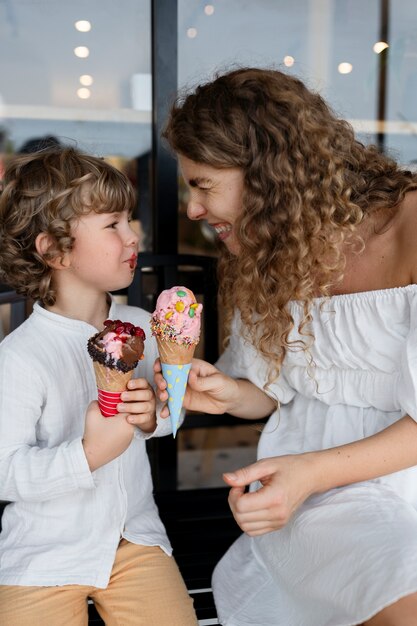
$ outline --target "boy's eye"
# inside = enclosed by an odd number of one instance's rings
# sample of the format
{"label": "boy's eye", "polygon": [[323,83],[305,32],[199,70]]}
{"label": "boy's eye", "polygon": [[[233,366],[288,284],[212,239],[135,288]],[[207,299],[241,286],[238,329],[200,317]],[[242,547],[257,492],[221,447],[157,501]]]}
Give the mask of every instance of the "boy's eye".
{"label": "boy's eye", "polygon": [[115,228],[118,224],[118,222],[116,221],[112,223],[107,226],[106,228]]}

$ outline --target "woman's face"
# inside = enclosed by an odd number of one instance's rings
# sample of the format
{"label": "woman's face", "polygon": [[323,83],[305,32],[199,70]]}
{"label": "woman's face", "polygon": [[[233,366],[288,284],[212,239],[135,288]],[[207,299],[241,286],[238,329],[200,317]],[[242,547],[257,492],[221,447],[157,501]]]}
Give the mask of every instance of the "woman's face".
{"label": "woman's face", "polygon": [[189,189],[189,199],[187,209],[187,215],[192,220],[206,220],[209,226],[213,228],[218,237],[227,247],[232,254],[238,254],[239,248],[234,229],[235,222],[241,211],[244,185],[243,173],[240,168],[225,168],[219,169],[203,164],[195,162],[183,156],[179,156],[179,163],[183,177]]}

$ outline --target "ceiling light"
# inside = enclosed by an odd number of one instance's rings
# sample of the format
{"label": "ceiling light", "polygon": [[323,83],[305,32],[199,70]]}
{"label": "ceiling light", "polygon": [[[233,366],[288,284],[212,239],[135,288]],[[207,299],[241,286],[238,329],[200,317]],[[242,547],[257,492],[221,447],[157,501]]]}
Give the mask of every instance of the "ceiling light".
{"label": "ceiling light", "polygon": [[90,90],[88,88],[82,87],[77,90],[77,96],[81,99],[86,99],[90,98],[91,94]]}
{"label": "ceiling light", "polygon": [[89,55],[89,48],[85,46],[79,46],[74,49],[74,53],[77,57],[82,58],[87,58]]}
{"label": "ceiling light", "polygon": [[290,67],[294,65],[295,61],[294,57],[288,55],[286,56],[285,56],[283,60],[284,64],[286,67]]}
{"label": "ceiling light", "polygon": [[191,38],[191,39],[196,37],[197,35],[197,29],[195,28],[189,28],[187,31],[187,37]]}
{"label": "ceiling light", "polygon": [[210,4],[207,4],[204,9],[204,13],[209,16],[214,14],[214,6]]}
{"label": "ceiling light", "polygon": [[351,73],[353,68],[352,64],[351,64],[347,62],[343,62],[338,65],[338,69],[339,73],[343,74],[347,74]]}
{"label": "ceiling light", "polygon": [[87,87],[92,85],[93,83],[93,78],[91,75],[85,74],[80,76],[79,81],[82,85]]}
{"label": "ceiling light", "polygon": [[91,24],[89,21],[85,20],[79,20],[74,23],[76,29],[81,32],[89,32],[91,29]]}
{"label": "ceiling light", "polygon": [[374,44],[373,49],[375,53],[380,54],[381,52],[389,47],[388,43],[387,43],[383,41],[379,41]]}

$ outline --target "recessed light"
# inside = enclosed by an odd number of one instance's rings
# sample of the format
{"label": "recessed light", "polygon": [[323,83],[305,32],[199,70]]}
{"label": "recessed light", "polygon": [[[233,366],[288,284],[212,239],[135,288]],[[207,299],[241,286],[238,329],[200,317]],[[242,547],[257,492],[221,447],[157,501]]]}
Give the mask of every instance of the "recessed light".
{"label": "recessed light", "polygon": [[87,74],[85,74],[80,76],[79,81],[82,85],[87,87],[92,85],[94,81],[92,76]]}
{"label": "recessed light", "polygon": [[75,56],[79,57],[80,58],[87,58],[89,55],[89,48],[85,46],[79,46],[75,48],[74,51]]}
{"label": "recessed light", "polygon": [[381,52],[389,47],[388,43],[387,43],[383,41],[379,41],[374,44],[373,49],[375,53],[380,54]]}
{"label": "recessed light", "polygon": [[89,21],[85,20],[79,20],[75,22],[75,28],[80,32],[89,32],[91,29],[91,24]]}
{"label": "recessed light", "polygon": [[90,90],[88,88],[82,87],[77,90],[77,96],[81,99],[86,99],[90,98],[91,94]]}
{"label": "recessed light", "polygon": [[339,73],[343,74],[347,74],[352,72],[353,67],[351,63],[347,62],[343,62],[338,65],[338,69]]}

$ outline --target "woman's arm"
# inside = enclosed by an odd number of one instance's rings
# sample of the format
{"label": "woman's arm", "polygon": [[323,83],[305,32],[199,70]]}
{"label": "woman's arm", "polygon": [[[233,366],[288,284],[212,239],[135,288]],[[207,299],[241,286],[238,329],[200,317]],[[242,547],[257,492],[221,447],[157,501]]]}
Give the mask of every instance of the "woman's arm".
{"label": "woman's arm", "polygon": [[[322,451],[264,459],[230,474],[225,474],[224,479],[232,487],[228,500],[234,516],[242,530],[253,536],[279,529],[287,523],[294,512],[310,495],[326,491],[333,488],[375,478],[417,465],[417,424],[410,416],[405,416],[391,426],[376,434],[355,442]],[[257,492],[244,493],[245,486],[257,480],[263,484]]]}
{"label": "woman's arm", "polygon": [[[264,392],[248,380],[231,378],[223,373],[214,366],[202,360],[194,359],[189,376],[188,383],[183,405],[185,409],[214,414],[228,413],[232,415],[246,419],[260,419],[269,415],[277,408],[277,403]],[[162,376],[159,359],[155,363],[155,383],[158,389],[159,399],[163,402],[167,401],[166,383]],[[164,408],[161,412],[161,416],[165,417],[168,413],[168,409]]]}
{"label": "woman's arm", "polygon": [[317,491],[325,491],[331,488],[383,476],[410,467],[417,464],[417,424],[411,417],[407,415],[379,433],[355,442],[317,453],[316,476]]}

